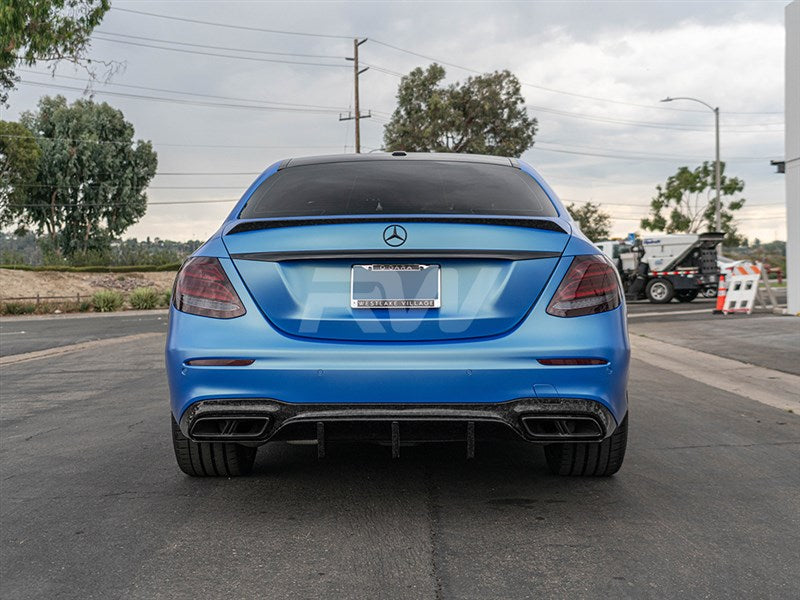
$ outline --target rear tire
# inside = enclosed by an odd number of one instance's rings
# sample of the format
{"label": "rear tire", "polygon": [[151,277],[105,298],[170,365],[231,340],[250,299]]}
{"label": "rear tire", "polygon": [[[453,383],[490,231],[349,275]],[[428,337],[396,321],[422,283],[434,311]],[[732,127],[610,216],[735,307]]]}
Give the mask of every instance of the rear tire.
{"label": "rear tire", "polygon": [[174,418],[171,416],[173,446],[178,467],[186,474],[195,477],[234,477],[250,474],[254,463],[257,448],[233,443],[207,442],[194,442],[184,436]]}
{"label": "rear tire", "polygon": [[665,304],[670,302],[675,295],[674,288],[671,282],[666,279],[657,278],[659,279],[653,279],[647,284],[645,292],[647,297],[651,303]]}
{"label": "rear tire", "polygon": [[626,416],[611,436],[600,442],[557,443],[545,446],[545,455],[550,472],[557,475],[570,476],[610,476],[616,473],[622,466],[627,446],[628,416]]}
{"label": "rear tire", "polygon": [[696,289],[692,290],[685,290],[677,291],[676,294],[677,299],[679,302],[686,303],[693,301],[699,294],[699,290]]}

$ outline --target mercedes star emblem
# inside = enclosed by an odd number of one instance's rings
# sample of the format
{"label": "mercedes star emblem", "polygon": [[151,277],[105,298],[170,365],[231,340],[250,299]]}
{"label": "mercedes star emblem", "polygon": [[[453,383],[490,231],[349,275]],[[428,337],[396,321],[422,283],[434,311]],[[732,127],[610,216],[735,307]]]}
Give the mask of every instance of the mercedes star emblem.
{"label": "mercedes star emblem", "polygon": [[397,225],[390,225],[383,231],[383,238],[386,244],[390,246],[396,247],[404,244],[407,238],[407,233],[404,227]]}

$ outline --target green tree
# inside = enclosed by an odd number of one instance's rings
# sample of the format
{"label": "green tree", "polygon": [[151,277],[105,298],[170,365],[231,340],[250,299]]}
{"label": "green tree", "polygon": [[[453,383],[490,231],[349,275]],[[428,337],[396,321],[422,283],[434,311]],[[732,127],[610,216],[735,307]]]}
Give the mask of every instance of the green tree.
{"label": "green tree", "polygon": [[[671,233],[694,233],[704,230],[711,231],[715,230],[715,208],[716,196],[714,163],[707,161],[693,170],[686,167],[680,167],[675,175],[669,176],[665,184],[656,186],[657,194],[651,201],[650,216],[641,220],[640,226],[647,230]],[[744,237],[738,234],[734,220],[734,211],[741,209],[747,200],[738,195],[744,190],[744,181],[736,177],[725,176],[725,163],[721,163],[721,184],[720,189],[721,211],[721,228],[725,235],[725,246],[740,246],[743,242]]]}
{"label": "green tree", "polygon": [[536,119],[528,116],[518,79],[507,70],[471,77],[464,82],[446,86],[442,84],[445,74],[444,67],[433,63],[427,69],[417,68],[402,78],[397,94],[398,105],[384,131],[384,143],[387,150],[401,150],[423,152],[457,152],[512,156],[519,156],[533,145],[537,127]]}
{"label": "green tree", "polygon": [[111,241],[140,219],[146,211],[147,198],[145,191],[156,171],[157,157],[150,142],[133,141],[134,127],[124,119],[122,112],[105,103],[97,104],[89,100],[77,100],[70,106],[62,96],[41,98],[36,113],[25,113],[21,120],[28,129],[38,133],[38,142],[42,153],[36,178],[30,189],[28,203],[23,209],[15,211],[14,216],[22,230],[32,229],[39,234],[46,233],[50,248],[65,257],[81,254],[107,252]]}
{"label": "green tree", "polygon": [[599,204],[588,202],[580,206],[571,203],[566,207],[572,217],[578,224],[582,232],[591,240],[595,242],[608,238],[610,234],[611,218],[609,214],[602,210]]}
{"label": "green tree", "polygon": [[91,62],[85,55],[92,30],[98,25],[110,7],[110,0],[3,0],[0,4],[0,104],[4,104],[18,79],[14,71],[17,64],[30,66],[38,62],[55,62],[65,60],[88,68]]}
{"label": "green tree", "polygon": [[0,226],[11,223],[15,214],[22,210],[29,199],[29,193],[37,173],[41,152],[34,136],[28,129],[19,123],[13,122],[0,121]]}

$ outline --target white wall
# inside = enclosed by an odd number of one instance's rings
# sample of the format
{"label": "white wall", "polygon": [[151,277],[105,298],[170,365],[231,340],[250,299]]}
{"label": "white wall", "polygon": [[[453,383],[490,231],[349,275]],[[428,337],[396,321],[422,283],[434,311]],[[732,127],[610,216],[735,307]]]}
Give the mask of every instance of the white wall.
{"label": "white wall", "polygon": [[800,0],[794,0],[785,8],[786,22],[786,33],[785,124],[785,156],[786,166],[785,171],[787,218],[787,270],[788,292],[788,313],[793,314],[800,314]]}

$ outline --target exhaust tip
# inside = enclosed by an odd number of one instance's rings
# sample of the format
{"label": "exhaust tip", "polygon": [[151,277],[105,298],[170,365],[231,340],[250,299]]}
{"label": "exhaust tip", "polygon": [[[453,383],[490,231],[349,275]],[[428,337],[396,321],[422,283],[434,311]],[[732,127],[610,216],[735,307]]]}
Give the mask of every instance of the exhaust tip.
{"label": "exhaust tip", "polygon": [[211,441],[228,442],[257,440],[263,437],[269,425],[270,419],[265,416],[231,416],[219,417],[210,416],[197,418],[191,426],[189,433],[190,437],[198,441]]}
{"label": "exhaust tip", "polygon": [[603,434],[602,426],[593,417],[587,416],[536,415],[522,418],[522,422],[529,436],[536,439],[563,440],[584,440],[601,439]]}

